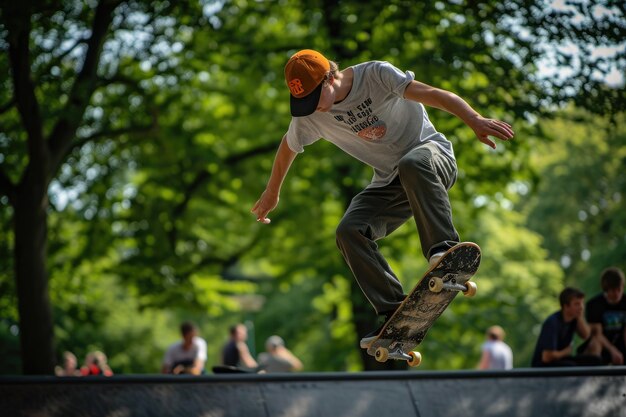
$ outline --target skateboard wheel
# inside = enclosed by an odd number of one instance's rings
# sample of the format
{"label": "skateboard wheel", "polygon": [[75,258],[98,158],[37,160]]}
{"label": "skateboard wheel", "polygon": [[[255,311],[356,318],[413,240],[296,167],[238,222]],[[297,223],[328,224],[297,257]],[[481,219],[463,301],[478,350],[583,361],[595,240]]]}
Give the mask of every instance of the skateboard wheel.
{"label": "skateboard wheel", "polygon": [[388,349],[387,349],[383,347],[378,347],[376,350],[375,354],[375,358],[377,361],[382,363],[387,361],[389,354]]}
{"label": "skateboard wheel", "polygon": [[412,351],[408,353],[411,358],[411,359],[407,361],[409,366],[414,367],[419,366],[421,362],[422,358],[420,353],[415,351]]}
{"label": "skateboard wheel", "polygon": [[433,292],[438,293],[442,291],[444,287],[444,284],[442,279],[438,277],[435,277],[430,279],[429,284],[429,289]]}
{"label": "skateboard wheel", "polygon": [[464,295],[468,297],[472,297],[475,296],[477,289],[477,288],[476,284],[472,281],[469,281],[465,283],[467,290],[463,292]]}

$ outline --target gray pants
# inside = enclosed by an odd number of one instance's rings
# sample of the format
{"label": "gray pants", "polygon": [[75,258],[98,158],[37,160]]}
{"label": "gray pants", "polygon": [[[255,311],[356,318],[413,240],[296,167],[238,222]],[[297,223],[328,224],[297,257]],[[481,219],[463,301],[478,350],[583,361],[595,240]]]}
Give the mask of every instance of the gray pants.
{"label": "gray pants", "polygon": [[390,234],[413,216],[417,226],[423,254],[427,259],[434,253],[449,249],[461,240],[453,225],[451,208],[447,191],[455,183],[457,172],[456,163],[449,158],[433,143],[427,143],[409,152],[398,162],[398,176],[389,184],[383,187],[365,189],[355,196],[339,224],[336,232],[337,244],[363,292],[378,314],[382,314],[397,308],[405,296],[400,282],[378,249],[376,241]]}

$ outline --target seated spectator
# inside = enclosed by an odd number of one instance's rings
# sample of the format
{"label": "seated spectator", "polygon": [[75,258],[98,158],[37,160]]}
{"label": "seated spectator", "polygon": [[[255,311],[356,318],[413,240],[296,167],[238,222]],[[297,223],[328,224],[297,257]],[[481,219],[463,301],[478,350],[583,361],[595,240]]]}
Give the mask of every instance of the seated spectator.
{"label": "seated spectator", "polygon": [[626,298],[624,294],[624,272],[618,268],[612,267],[602,271],[600,282],[603,292],[590,299],[587,305],[586,314],[591,330],[592,336],[584,345],[579,348],[579,352],[601,356],[605,364],[623,365],[626,354]]}
{"label": "seated spectator", "polygon": [[197,328],[191,322],[183,322],[180,328],[182,336],[182,341],[176,342],[169,347],[164,356],[162,367],[162,373],[173,374],[186,374],[199,375],[205,373],[204,368],[207,357],[207,346],[206,341],[197,335]]}
{"label": "seated spectator", "polygon": [[63,366],[55,366],[55,374],[58,376],[81,376],[81,372],[78,368],[77,358],[72,352],[66,351],[63,354]]}
{"label": "seated spectator", "polygon": [[588,355],[573,356],[572,342],[575,333],[585,340],[591,335],[590,327],[584,316],[584,293],[578,289],[570,288],[564,288],[559,297],[561,309],[548,317],[543,324],[540,335],[537,342],[532,360],[532,367],[577,366],[575,365],[588,366],[601,364],[601,360],[598,356]]}
{"label": "seated spectator", "polygon": [[505,333],[501,326],[491,326],[486,333],[486,337],[487,341],[483,344],[481,359],[478,366],[479,369],[498,369],[505,370],[512,369],[513,365],[513,356],[511,348],[504,341]]}
{"label": "seated spectator", "polygon": [[303,366],[300,360],[290,351],[286,348],[283,339],[280,337],[275,335],[268,338],[265,345],[267,351],[259,354],[259,364],[267,373],[278,372],[289,372],[301,370]]}
{"label": "seated spectator", "polygon": [[258,364],[252,356],[246,343],[248,337],[246,325],[242,324],[238,324],[230,328],[230,339],[224,346],[222,350],[222,365],[235,367],[239,368],[254,369],[258,368]]}
{"label": "seated spectator", "polygon": [[113,372],[107,363],[107,357],[103,352],[99,351],[89,352],[86,356],[85,363],[80,370],[81,375],[86,376],[94,376],[98,375],[105,376],[112,376]]}

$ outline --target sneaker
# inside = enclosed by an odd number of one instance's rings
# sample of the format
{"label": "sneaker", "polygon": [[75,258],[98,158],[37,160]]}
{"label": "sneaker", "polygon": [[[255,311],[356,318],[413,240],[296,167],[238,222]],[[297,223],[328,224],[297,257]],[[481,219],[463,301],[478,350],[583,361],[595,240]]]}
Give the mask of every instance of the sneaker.
{"label": "sneaker", "polygon": [[387,322],[391,317],[394,314],[395,310],[389,312],[381,314],[380,317],[382,321],[379,327],[369,333],[363,337],[360,341],[360,347],[364,349],[368,349],[372,343],[377,337],[380,333]]}
{"label": "sneaker", "polygon": [[429,267],[432,267],[437,264],[442,257],[446,252],[444,251],[440,251],[442,252],[438,252],[432,255],[429,260]]}

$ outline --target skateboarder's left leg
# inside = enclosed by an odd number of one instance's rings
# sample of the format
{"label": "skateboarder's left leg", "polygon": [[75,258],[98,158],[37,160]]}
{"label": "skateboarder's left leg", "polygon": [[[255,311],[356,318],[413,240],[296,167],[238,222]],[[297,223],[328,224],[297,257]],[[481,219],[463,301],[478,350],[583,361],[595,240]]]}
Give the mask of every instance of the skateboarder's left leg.
{"label": "skateboarder's left leg", "polygon": [[460,238],[452,222],[452,211],[449,199],[448,192],[456,180],[457,172],[456,163],[439,149],[435,143],[428,143],[411,151],[400,160],[398,167],[400,180],[408,198],[418,231],[424,256],[428,259],[433,255],[439,252],[444,252],[458,243]]}
{"label": "skateboarder's left leg", "polygon": [[398,179],[385,187],[369,188],[365,189],[354,198],[339,224],[336,232],[337,244],[361,289],[378,314],[384,314],[397,308],[404,298],[404,292],[398,279],[378,249],[377,240],[386,236],[410,218],[411,212],[405,193]]}

